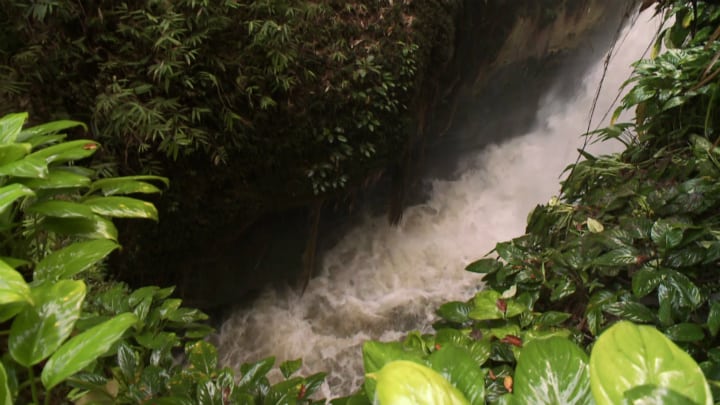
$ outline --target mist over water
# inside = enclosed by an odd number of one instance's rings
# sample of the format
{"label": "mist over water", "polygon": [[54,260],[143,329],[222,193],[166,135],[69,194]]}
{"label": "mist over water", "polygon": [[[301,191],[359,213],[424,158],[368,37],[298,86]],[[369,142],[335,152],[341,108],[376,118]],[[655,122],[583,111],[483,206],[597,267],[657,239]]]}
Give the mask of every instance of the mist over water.
{"label": "mist over water", "polygon": [[[218,336],[222,364],[235,367],[273,355],[280,361],[303,357],[305,374],[321,371],[330,372],[322,392],[328,398],[351,393],[363,382],[361,344],[367,339],[396,340],[412,330],[430,331],[435,309],[446,300],[468,300],[482,285],[479,276],[463,271],[466,264],[483,256],[498,242],[523,235],[528,213],[538,204],[546,202],[559,191],[559,177],[566,166],[575,161],[588,125],[590,109],[603,74],[602,60],[584,78],[567,79],[578,80],[576,95],[560,99],[551,91],[545,96],[538,114],[538,127],[530,133],[486,148],[474,156],[464,158],[459,165],[459,175],[452,181],[432,181],[432,196],[425,203],[408,208],[400,225],[396,227],[389,226],[385,217],[368,217],[323,256],[321,273],[310,282],[303,297],[293,289],[266,289],[250,307],[234,312],[224,323]],[[595,129],[615,98],[621,85],[630,75],[630,64],[642,56],[658,29],[659,19],[652,20],[647,12],[621,33],[606,75],[591,129]],[[587,149],[595,154],[620,150],[620,144],[600,144]]]}

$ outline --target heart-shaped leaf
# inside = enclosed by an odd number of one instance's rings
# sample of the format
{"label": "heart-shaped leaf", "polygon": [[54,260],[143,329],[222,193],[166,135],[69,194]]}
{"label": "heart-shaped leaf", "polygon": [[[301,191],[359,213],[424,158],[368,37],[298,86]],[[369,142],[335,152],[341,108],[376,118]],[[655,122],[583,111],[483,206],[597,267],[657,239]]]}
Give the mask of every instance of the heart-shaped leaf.
{"label": "heart-shaped leaf", "polygon": [[601,335],[593,347],[590,363],[591,384],[593,395],[599,405],[621,404],[627,391],[639,386],[651,385],[672,390],[699,404],[712,404],[712,396],[706,380],[700,368],[690,356],[653,327],[633,324],[623,321],[615,324]]}

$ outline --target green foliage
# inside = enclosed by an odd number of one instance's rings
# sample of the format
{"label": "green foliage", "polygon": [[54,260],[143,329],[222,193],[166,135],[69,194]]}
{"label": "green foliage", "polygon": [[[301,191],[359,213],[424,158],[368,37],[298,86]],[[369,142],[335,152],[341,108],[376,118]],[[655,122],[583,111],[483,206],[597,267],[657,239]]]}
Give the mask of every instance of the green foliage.
{"label": "green foliage", "polygon": [[[198,310],[182,307],[180,299],[170,298],[173,288],[145,287],[131,291],[124,284],[105,282],[99,269],[104,259],[119,246],[112,218],[140,218],[157,220],[157,212],[152,204],[122,194],[147,194],[161,191],[153,182],[168,184],[166,179],[154,176],[139,176],[96,179],[95,173],[75,161],[91,156],[98,148],[98,144],[87,140],[65,141],[65,135],[57,133],[80,123],[63,121],[22,129],[27,114],[10,114],[0,121],[0,169],[0,230],[3,234],[0,265],[0,320],[6,328],[0,347],[0,403],[55,403],[67,401],[101,404],[133,404],[146,402],[180,404],[265,403],[269,404],[308,403],[324,379],[323,373],[304,378],[291,376],[300,366],[299,360],[281,365],[285,379],[273,386],[266,377],[275,360],[269,359],[241,368],[242,378],[237,383],[232,370],[219,368],[216,348],[203,340],[212,330],[203,322],[208,317]],[[179,363],[177,349],[185,350],[185,361]]]}

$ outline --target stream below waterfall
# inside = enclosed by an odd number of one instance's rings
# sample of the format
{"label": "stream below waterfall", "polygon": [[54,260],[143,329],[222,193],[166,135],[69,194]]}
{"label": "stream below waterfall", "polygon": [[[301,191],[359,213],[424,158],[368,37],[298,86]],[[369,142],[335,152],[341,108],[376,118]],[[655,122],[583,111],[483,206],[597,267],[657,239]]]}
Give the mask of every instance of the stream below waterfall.
{"label": "stream below waterfall", "polygon": [[[322,370],[329,373],[322,393],[328,398],[352,393],[363,381],[361,345],[367,339],[396,340],[412,330],[429,331],[436,318],[434,311],[444,301],[469,299],[483,285],[480,276],[463,271],[466,264],[485,255],[498,242],[520,236],[524,230],[528,213],[538,204],[546,202],[559,191],[559,180],[564,168],[575,161],[582,146],[596,92],[603,81],[591,129],[595,129],[616,100],[619,88],[631,73],[629,65],[644,54],[658,29],[659,19],[651,19],[651,13],[645,13],[631,21],[619,35],[604,79],[604,61],[600,53],[596,63],[583,77],[563,79],[576,81],[575,94],[570,95],[551,90],[545,95],[537,113],[535,128],[527,134],[486,147],[459,162],[456,176],[449,180],[427,180],[432,191],[426,202],[408,208],[399,226],[390,226],[385,217],[368,215],[323,256],[319,275],[310,281],[303,296],[293,288],[266,288],[251,305],[235,311],[225,320],[217,337],[222,364],[235,367],[273,355],[280,361],[303,358],[305,375]],[[593,154],[619,151],[619,144],[595,144],[587,148]]]}

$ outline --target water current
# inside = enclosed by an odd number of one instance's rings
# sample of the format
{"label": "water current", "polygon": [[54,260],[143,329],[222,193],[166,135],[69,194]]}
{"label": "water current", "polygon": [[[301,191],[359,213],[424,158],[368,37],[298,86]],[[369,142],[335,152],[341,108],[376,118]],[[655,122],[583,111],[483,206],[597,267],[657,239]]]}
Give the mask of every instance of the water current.
{"label": "water current", "polygon": [[[303,357],[305,374],[324,370],[329,373],[322,392],[327,398],[351,393],[363,382],[361,343],[369,339],[396,340],[412,330],[429,331],[436,318],[435,309],[444,301],[469,299],[483,285],[479,276],[463,271],[465,265],[489,252],[496,242],[507,240],[523,234],[527,215],[536,204],[546,202],[559,191],[559,179],[565,167],[576,160],[590,119],[590,110],[601,82],[602,86],[591,127],[599,125],[617,97],[619,89],[631,72],[630,64],[643,56],[657,31],[659,20],[646,13],[631,20],[619,35],[606,70],[604,57],[577,81],[576,91],[569,97],[550,90],[544,97],[537,115],[537,126],[527,134],[488,147],[460,161],[457,176],[451,180],[430,180],[432,191],[428,201],[407,209],[399,226],[390,226],[384,216],[376,217],[369,215],[323,256],[320,274],[311,280],[303,296],[293,288],[267,288],[250,306],[235,311],[223,324],[218,336],[222,363],[234,367],[273,355],[280,361]],[[608,153],[619,150],[619,144],[597,144],[588,146],[590,153]]]}

